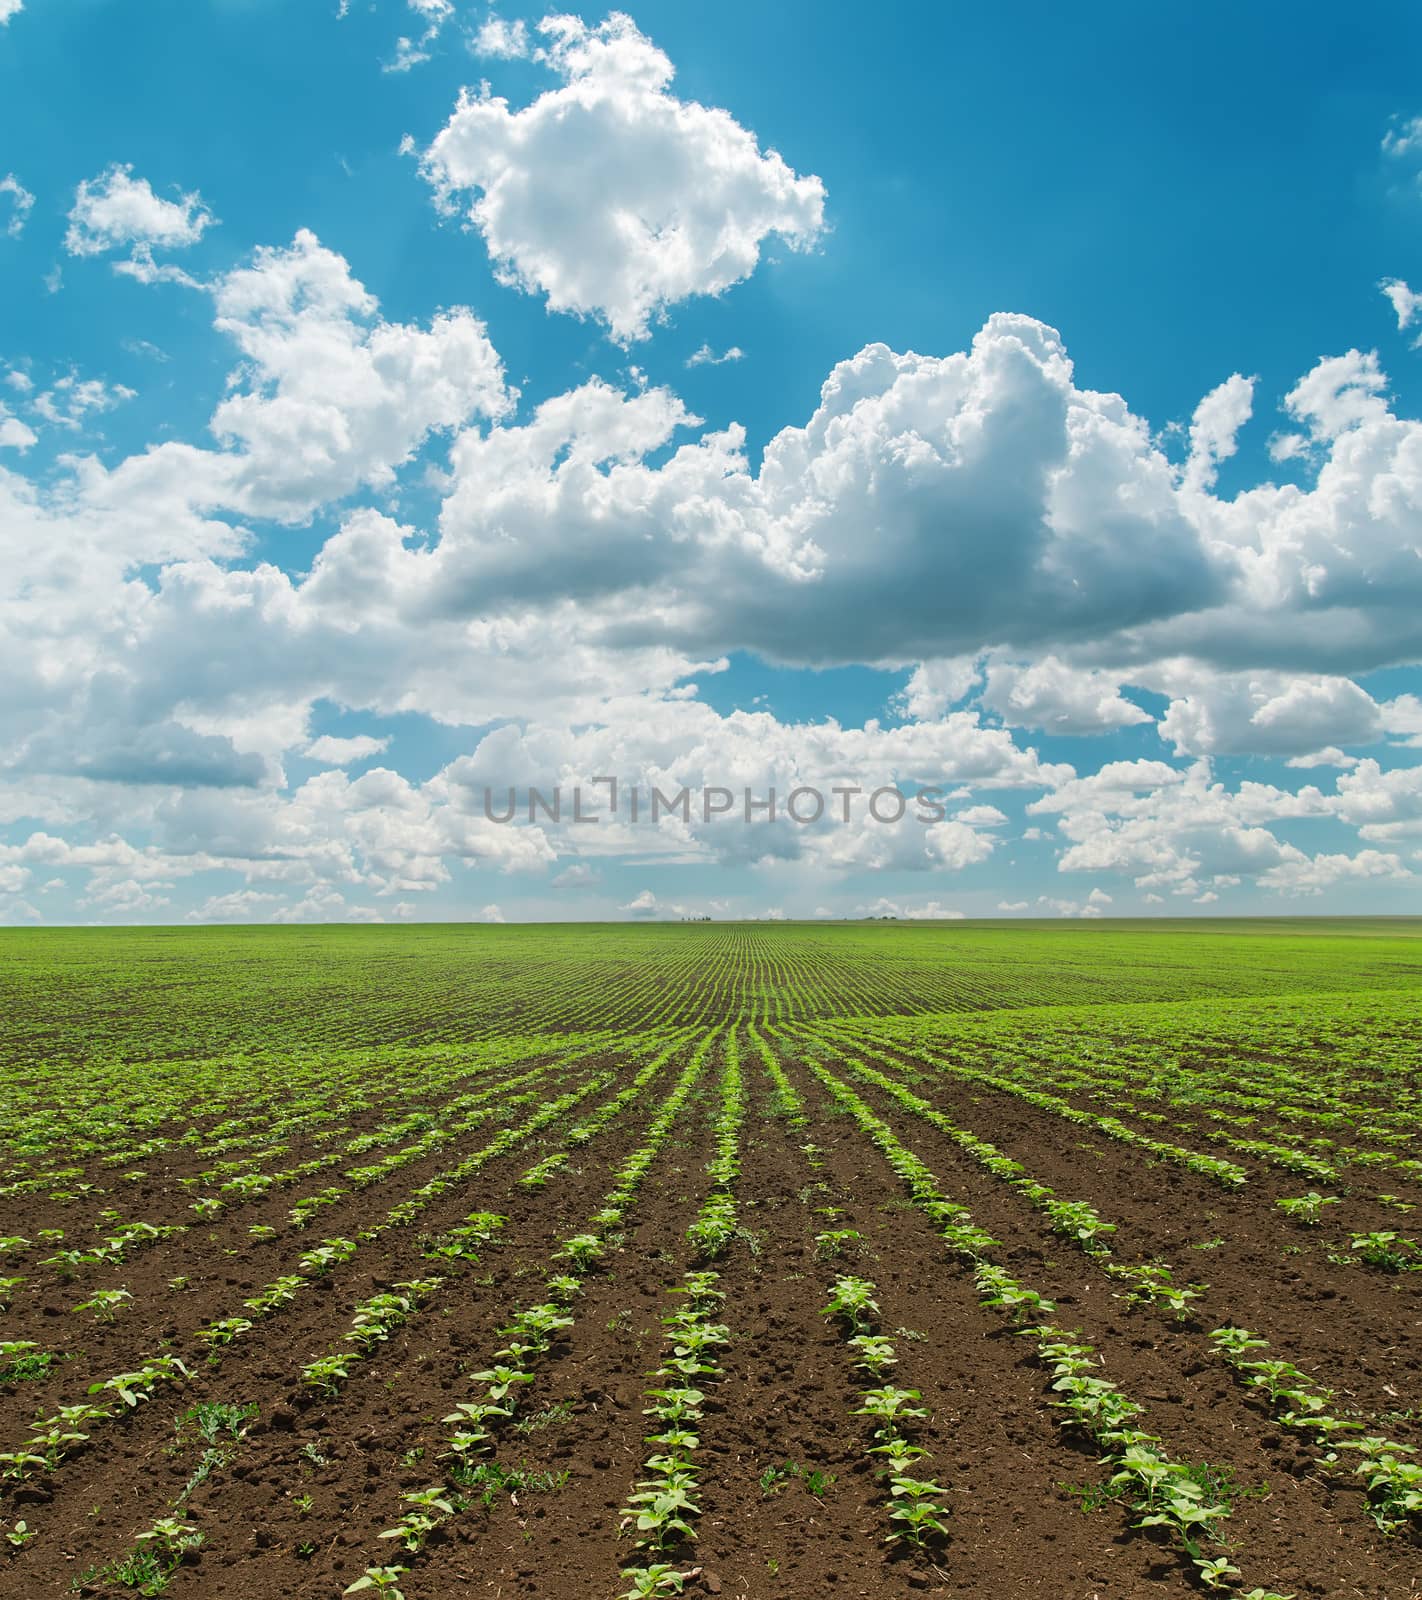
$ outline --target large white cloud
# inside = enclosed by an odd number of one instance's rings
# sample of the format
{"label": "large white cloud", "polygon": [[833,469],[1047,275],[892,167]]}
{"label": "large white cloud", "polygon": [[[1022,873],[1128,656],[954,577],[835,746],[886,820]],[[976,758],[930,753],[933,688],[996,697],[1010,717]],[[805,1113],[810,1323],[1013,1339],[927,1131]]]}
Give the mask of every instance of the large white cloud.
{"label": "large white cloud", "polygon": [[724,111],[680,100],[668,91],[673,65],[626,15],[616,12],[594,29],[572,16],[548,16],[538,26],[545,43],[538,55],[564,82],[515,112],[504,98],[466,92],[421,163],[443,204],[452,209],[466,191],[478,191],[467,209],[504,281],[546,296],[550,309],[600,317],[623,342],[646,338],[650,321],[666,308],[694,295],[718,294],[753,273],[767,235],[776,234],[796,249],[812,244],[823,224],[824,187],[818,178],[797,176],[775,151],[761,151],[754,135]]}
{"label": "large white cloud", "polygon": [[628,397],[597,383],[548,402],[525,424],[460,441],[452,453],[455,483],[441,516],[441,545],[430,563],[443,604],[476,603],[485,612],[558,589],[604,605],[610,638],[664,641],[701,654],[743,646],[792,663],[903,662],[956,655],[996,643],[1029,647],[1090,638],[1224,598],[1229,564],[1211,556],[1185,513],[1173,469],[1119,397],[1078,390],[1057,333],[1028,317],[992,317],[967,352],[937,359],[871,346],[833,369],[808,424],[778,433],[752,474],[740,427],[704,433],[653,466],[645,459],[695,422],[670,392],[653,389]]}

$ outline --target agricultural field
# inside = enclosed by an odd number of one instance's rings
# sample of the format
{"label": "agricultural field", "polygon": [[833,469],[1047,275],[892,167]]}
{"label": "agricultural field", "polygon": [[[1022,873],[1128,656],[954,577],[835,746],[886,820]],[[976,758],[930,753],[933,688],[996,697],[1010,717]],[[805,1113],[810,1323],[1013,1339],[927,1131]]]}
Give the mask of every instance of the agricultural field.
{"label": "agricultural field", "polygon": [[1407,1600],[1422,1584],[1422,921],[826,924],[17,931],[0,934],[0,1595],[425,1600],[447,1597],[905,1597],[928,1594],[1091,1600],[1217,1595]]}

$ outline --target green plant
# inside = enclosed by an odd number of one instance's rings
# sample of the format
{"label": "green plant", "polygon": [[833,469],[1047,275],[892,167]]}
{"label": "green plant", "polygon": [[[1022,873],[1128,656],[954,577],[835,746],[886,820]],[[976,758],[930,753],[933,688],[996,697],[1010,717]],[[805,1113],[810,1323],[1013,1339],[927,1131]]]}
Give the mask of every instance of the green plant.
{"label": "green plant", "polygon": [[0,1341],[0,1383],[9,1383],[35,1381],[47,1376],[53,1364],[58,1358],[54,1353],[41,1350],[35,1341],[19,1340],[15,1341]]}
{"label": "green plant", "polygon": [[621,1576],[629,1582],[629,1586],[617,1600],[648,1600],[652,1597],[683,1593],[685,1580],[693,1575],[691,1571],[680,1571],[667,1563],[655,1563],[649,1566],[624,1569]]}
{"label": "green plant", "polygon": [[1394,1230],[1369,1231],[1350,1235],[1350,1248],[1359,1253],[1368,1264],[1390,1273],[1422,1269],[1422,1252],[1415,1241],[1401,1238]]}
{"label": "green plant", "polygon": [[249,1423],[257,1417],[259,1410],[257,1403],[199,1402],[175,1419],[175,1425],[180,1435],[189,1427],[208,1445],[215,1445],[223,1432],[228,1433],[235,1439],[243,1437]]}
{"label": "green plant", "polygon": [[1288,1216],[1311,1226],[1317,1225],[1320,1220],[1323,1206],[1340,1204],[1339,1196],[1323,1196],[1316,1191],[1311,1190],[1304,1196],[1292,1198],[1279,1198],[1275,1204]]}
{"label": "green plant", "polygon": [[886,1542],[902,1541],[921,1549],[932,1540],[946,1537],[949,1529],[943,1519],[948,1514],[941,1498],[947,1491],[932,1481],[915,1479],[907,1476],[893,1475],[890,1480],[889,1518],[897,1525],[887,1537]]}
{"label": "green plant", "polygon": [[874,1295],[874,1285],[865,1280],[851,1276],[841,1276],[834,1281],[829,1302],[821,1311],[821,1315],[838,1317],[850,1325],[856,1333],[868,1332],[879,1315],[879,1308]]}
{"label": "green plant", "polygon": [[344,1590],[342,1594],[349,1595],[373,1590],[380,1600],[406,1600],[398,1585],[399,1580],[409,1569],[403,1566],[373,1566],[366,1569],[362,1576]]}

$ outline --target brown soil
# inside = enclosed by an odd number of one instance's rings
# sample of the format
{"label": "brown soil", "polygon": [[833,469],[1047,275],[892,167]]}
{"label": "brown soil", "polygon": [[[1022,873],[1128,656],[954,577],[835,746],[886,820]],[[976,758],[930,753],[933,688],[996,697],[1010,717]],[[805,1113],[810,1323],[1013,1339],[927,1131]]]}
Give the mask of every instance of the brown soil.
{"label": "brown soil", "polygon": [[[1186,1562],[1112,1502],[1083,1511],[1082,1495],[1105,1476],[1095,1454],[1060,1429],[1046,1374],[907,1199],[885,1161],[800,1064],[789,1064],[810,1122],[788,1127],[748,1050],[742,1057],[750,1094],[737,1190],[743,1234],[719,1265],[731,1338],[701,1424],[699,1537],[669,1557],[688,1574],[686,1592],[757,1600],[898,1599],[924,1593],[1016,1600],[1132,1600],[1200,1594]],[[442,1418],[501,1344],[497,1330],[542,1291],[558,1241],[584,1225],[646,1124],[651,1097],[632,1107],[542,1190],[522,1190],[517,1174],[559,1144],[569,1118],[440,1198],[415,1225],[382,1234],[210,1366],[190,1338],[327,1233],[354,1235],[454,1156],[446,1151],[342,1202],[338,1218],[261,1246],[246,1229],[295,1197],[258,1203],[134,1256],[119,1273],[140,1302],[108,1327],[75,1333],[57,1290],[13,1309],[5,1331],[71,1354],[48,1381],[0,1390],[0,1448],[14,1448],[37,1409],[80,1397],[86,1383],[167,1347],[195,1368],[192,1380],[94,1432],[92,1445],[23,1485],[0,1479],[0,1518],[25,1518],[36,1536],[0,1560],[0,1594],[47,1599],[77,1593],[117,1600],[134,1592],[99,1570],[176,1501],[202,1461],[203,1445],[173,1423],[198,1402],[256,1403],[258,1420],[185,1501],[205,1540],[169,1577],[174,1600],[333,1600],[369,1566],[401,1557],[380,1535],[400,1515],[400,1495],[441,1481]],[[1345,1467],[1320,1466],[1242,1392],[1205,1337],[1220,1322],[1244,1323],[1338,1393],[1338,1409],[1370,1417],[1415,1407],[1422,1382],[1422,1317],[1417,1274],[1396,1279],[1328,1262],[1328,1239],[1281,1219],[1272,1200],[1299,1189],[1260,1167],[1238,1195],[1065,1123],[1008,1096],[929,1073],[912,1086],[959,1125],[991,1140],[1064,1198],[1088,1200],[1119,1229],[1110,1242],[1118,1261],[1162,1260],[1210,1289],[1198,1319],[1179,1325],[1124,1303],[1117,1284],[1052,1231],[1025,1198],[870,1084],[853,1085],[998,1241],[1002,1265],[1058,1303],[1057,1322],[1080,1328],[1176,1460],[1212,1465],[1234,1485],[1229,1547],[1247,1580],[1287,1595],[1402,1600],[1422,1594],[1417,1543],[1378,1534]],[[476,1595],[498,1600],[613,1600],[636,1553],[619,1515],[647,1454],[644,1391],[660,1358],[660,1320],[691,1257],[684,1233],[706,1191],[714,1081],[710,1073],[647,1177],[618,1249],[575,1304],[576,1324],[545,1358],[497,1452],[499,1464],[550,1478],[473,1503],[443,1525],[400,1582],[407,1600]],[[893,1548],[849,1351],[821,1309],[839,1271],[871,1277],[899,1357],[895,1381],[920,1391],[930,1415],[917,1434],[951,1506],[949,1538],[921,1555]],[[340,1343],[354,1305],[380,1287],[443,1269],[445,1285],[328,1400],[302,1390],[301,1364]],[[477,1207],[509,1214],[501,1243],[459,1271],[427,1261],[419,1242]],[[815,1234],[828,1227],[857,1229],[861,1242],[836,1261],[816,1252]],[[165,1187],[124,1215],[171,1219],[174,1190]],[[761,1482],[789,1462],[826,1475],[818,1496],[796,1474]],[[1422,1444],[1417,1422],[1396,1415],[1377,1430]],[[182,1273],[194,1286],[175,1296],[165,1284]]]}

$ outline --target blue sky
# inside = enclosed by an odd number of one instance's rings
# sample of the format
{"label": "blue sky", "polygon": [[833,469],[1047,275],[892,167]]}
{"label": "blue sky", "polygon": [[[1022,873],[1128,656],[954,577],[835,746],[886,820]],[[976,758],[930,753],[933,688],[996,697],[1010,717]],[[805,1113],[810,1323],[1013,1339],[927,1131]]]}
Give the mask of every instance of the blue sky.
{"label": "blue sky", "polygon": [[[0,919],[14,922],[727,915],[1099,915],[1413,910],[1422,857],[1422,424],[1417,423],[1422,225],[1422,21],[1414,10],[1199,6],[1167,18],[1126,7],[906,8],[882,17],[826,6],[719,7],[715,27],[681,5],[566,14],[440,0],[0,0],[0,543],[0,674]],[[923,822],[494,824],[483,796],[612,774],[644,791],[852,786],[942,790],[943,817]]]}

